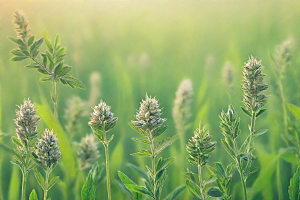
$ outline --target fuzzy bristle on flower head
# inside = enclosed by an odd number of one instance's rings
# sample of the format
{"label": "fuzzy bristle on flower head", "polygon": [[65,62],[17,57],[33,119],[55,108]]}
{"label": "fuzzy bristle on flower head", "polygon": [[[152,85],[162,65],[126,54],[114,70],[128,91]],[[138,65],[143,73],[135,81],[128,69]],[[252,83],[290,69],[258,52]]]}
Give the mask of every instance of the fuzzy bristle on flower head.
{"label": "fuzzy bristle on flower head", "polygon": [[89,134],[84,137],[82,137],[80,143],[76,143],[77,152],[76,153],[78,158],[80,162],[81,168],[84,169],[89,167],[93,165],[95,160],[100,156],[98,148],[98,144],[99,144],[96,140],[93,134]]}
{"label": "fuzzy bristle on flower head", "polygon": [[197,166],[199,165],[204,166],[207,162],[208,157],[209,159],[209,154],[215,149],[217,142],[212,142],[211,140],[212,136],[209,133],[205,126],[202,126],[200,122],[199,128],[197,128],[192,139],[189,139],[187,146],[187,150],[189,154],[188,160],[192,165],[196,165]]}
{"label": "fuzzy bristle on flower head", "polygon": [[18,10],[14,12],[14,18],[13,22],[15,26],[15,29],[17,36],[18,37],[24,40],[29,37],[30,28],[29,27],[29,22],[25,14],[22,12]]}
{"label": "fuzzy bristle on flower head", "polygon": [[243,102],[246,108],[250,113],[253,111],[255,112],[260,110],[265,104],[266,100],[268,96],[260,93],[262,92],[268,88],[268,85],[264,84],[263,81],[265,75],[263,73],[262,75],[263,66],[261,65],[261,61],[257,61],[253,56],[251,56],[248,61],[245,65],[244,67],[243,74],[243,79],[242,88],[244,92],[243,97]]}
{"label": "fuzzy bristle on flower head", "polygon": [[192,100],[193,94],[193,87],[192,83],[190,79],[184,79],[180,84],[180,85],[176,93],[176,97],[174,103],[173,112],[173,116],[176,126],[177,129],[180,129],[183,124],[184,126],[186,122],[191,115],[190,112],[190,104]]}
{"label": "fuzzy bristle on flower head", "polygon": [[157,101],[155,98],[148,97],[148,95],[146,95],[146,99],[144,100],[142,100],[140,107],[135,117],[136,117],[137,121],[132,121],[133,124],[138,127],[145,129],[150,129],[150,130],[162,124],[166,121],[166,119],[160,117],[162,113],[161,114],[161,110],[159,107],[158,99]]}
{"label": "fuzzy bristle on flower head", "polygon": [[91,120],[88,124],[90,125],[93,130],[97,130],[106,131],[110,130],[117,121],[118,119],[118,118],[113,116],[115,115],[110,111],[111,107],[107,105],[104,101],[101,100],[99,104],[93,108],[93,112],[91,114]]}
{"label": "fuzzy bristle on flower head", "polygon": [[53,130],[46,129],[44,132],[44,135],[42,135],[42,138],[37,141],[36,144],[36,149],[35,153],[37,157],[36,159],[41,166],[45,168],[50,168],[56,165],[61,157],[60,147],[57,145],[58,141],[59,140],[55,137],[57,136],[53,134]]}
{"label": "fuzzy bristle on flower head", "polygon": [[32,139],[37,137],[37,132],[38,134],[37,128],[38,122],[40,119],[40,117],[36,116],[37,111],[34,105],[29,99],[27,100],[24,99],[23,105],[19,106],[19,110],[16,110],[17,119],[16,117],[15,122],[17,126],[16,132],[19,139],[23,144],[27,145]]}

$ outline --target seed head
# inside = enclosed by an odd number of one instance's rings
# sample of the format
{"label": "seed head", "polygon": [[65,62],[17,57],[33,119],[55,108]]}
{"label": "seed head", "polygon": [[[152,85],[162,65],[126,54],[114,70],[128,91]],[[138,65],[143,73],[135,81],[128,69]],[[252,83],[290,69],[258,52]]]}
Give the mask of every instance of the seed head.
{"label": "seed head", "polygon": [[199,165],[204,166],[207,162],[208,157],[209,159],[209,154],[215,149],[217,142],[211,142],[211,136],[205,126],[202,126],[200,122],[199,126],[194,133],[194,136],[188,141],[187,148],[186,148],[189,154],[188,160],[192,165],[196,165],[197,166]]}
{"label": "seed head", "polygon": [[239,136],[240,132],[239,126],[240,124],[240,118],[237,114],[233,106],[229,104],[227,113],[226,113],[222,110],[220,118],[221,119],[220,124],[220,128],[222,132],[222,133],[225,137],[226,138],[230,138],[233,140]]}
{"label": "seed head", "polygon": [[159,107],[158,99],[157,101],[155,98],[148,97],[148,95],[146,95],[146,100],[142,100],[140,107],[135,117],[136,117],[137,121],[132,121],[133,124],[138,127],[151,130],[158,126],[159,126],[165,122],[166,120],[165,118],[161,118],[161,110]]}
{"label": "seed head", "polygon": [[99,104],[92,109],[94,110],[91,114],[91,120],[88,124],[90,125],[93,130],[103,130],[107,131],[111,129],[113,124],[115,124],[118,119],[117,117],[112,117],[115,115],[110,111],[111,107],[107,105],[104,101],[101,100]]}
{"label": "seed head", "polygon": [[253,56],[251,56],[246,64],[245,64],[243,72],[243,79],[242,88],[244,92],[243,97],[243,102],[246,108],[250,113],[253,111],[255,112],[260,110],[265,104],[266,100],[268,96],[261,94],[260,93],[268,88],[268,85],[264,84],[263,81],[265,75],[263,73],[262,75],[263,66],[261,65],[261,61],[257,61]]}
{"label": "seed head", "polygon": [[80,143],[75,143],[75,144],[77,148],[77,156],[81,165],[82,170],[83,169],[88,168],[93,165],[95,160],[100,157],[98,146],[99,143],[95,140],[95,138],[93,134],[89,134],[82,138],[81,139]]}
{"label": "seed head", "polygon": [[193,94],[193,88],[192,83],[190,79],[184,79],[181,83],[176,93],[176,97],[174,103],[173,112],[173,116],[176,126],[177,130],[184,126],[186,122],[189,118],[191,115],[190,105],[192,100]]}
{"label": "seed head", "polygon": [[285,74],[286,70],[286,67],[288,67],[290,63],[290,61],[292,57],[292,43],[293,43],[292,39],[289,39],[282,44],[277,46],[273,55],[272,56],[273,64],[275,67],[275,69],[280,76]]}
{"label": "seed head", "polygon": [[233,66],[231,62],[227,61],[224,66],[222,70],[222,76],[223,82],[227,88],[231,90],[234,84],[235,75],[235,71]]}
{"label": "seed head", "polygon": [[61,157],[60,147],[57,145],[58,141],[58,140],[56,137],[56,135],[53,135],[53,130],[45,129],[44,134],[41,139],[39,139],[36,143],[36,150],[35,154],[37,155],[37,160],[40,165],[45,168],[50,168],[56,165]]}
{"label": "seed head", "polygon": [[22,12],[18,10],[14,12],[14,16],[13,22],[15,26],[15,29],[17,36],[18,37],[24,40],[28,38],[30,36],[29,34],[30,30],[29,26],[29,22],[25,14]]}
{"label": "seed head", "polygon": [[84,102],[78,97],[74,97],[70,99],[69,99],[67,103],[67,107],[65,111],[65,118],[67,122],[66,129],[69,133],[70,134],[75,134],[72,132],[74,132],[77,126],[79,121],[83,116],[84,115],[88,113],[85,113],[86,107]]}
{"label": "seed head", "polygon": [[33,139],[37,137],[38,132],[37,127],[38,122],[40,119],[40,117],[36,116],[37,111],[34,105],[29,99],[27,100],[24,99],[24,101],[23,105],[19,106],[19,110],[16,110],[16,113],[17,117],[15,120],[15,124],[17,125],[16,132],[18,137],[23,144],[26,145]]}

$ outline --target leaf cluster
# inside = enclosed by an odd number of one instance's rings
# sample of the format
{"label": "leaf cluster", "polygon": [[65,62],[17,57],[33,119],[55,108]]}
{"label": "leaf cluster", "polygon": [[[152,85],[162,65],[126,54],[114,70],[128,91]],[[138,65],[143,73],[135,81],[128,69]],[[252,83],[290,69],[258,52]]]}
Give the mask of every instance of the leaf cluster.
{"label": "leaf cluster", "polygon": [[[127,177],[124,173],[120,172],[118,173],[120,178],[126,189],[127,193],[135,199],[142,199],[141,193],[151,199],[160,199],[161,192],[166,178],[166,170],[173,162],[175,158],[170,158],[162,159],[164,158],[159,158],[155,166],[154,165],[152,169],[146,165],[147,173],[142,170],[136,166],[135,168],[144,179],[144,186],[140,186]],[[150,131],[150,129],[146,130],[133,124],[134,123],[129,123],[130,126],[142,136],[145,138],[131,138],[135,141],[141,143],[150,145],[150,149],[143,149],[136,153],[130,154],[136,156],[146,156],[155,159],[159,153],[178,139],[178,135],[175,135],[162,140],[155,145],[154,143],[154,139],[159,136],[166,131],[167,127],[166,125],[162,125],[158,126]],[[176,196],[180,193],[179,191],[183,188],[178,188],[178,194],[174,191],[174,195]],[[170,194],[170,199],[172,196]]]}
{"label": "leaf cluster", "polygon": [[[44,75],[44,76],[40,78],[40,81],[47,81],[60,82],[73,88],[78,88],[85,89],[85,88],[81,81],[71,76],[69,73],[71,71],[71,67],[64,64],[64,60],[66,48],[60,44],[61,39],[58,33],[52,43],[46,31],[44,31],[44,37],[36,40],[34,36],[29,36],[28,34],[29,30],[23,30],[21,37],[17,38],[9,37],[10,40],[15,43],[19,47],[11,51],[13,57],[9,60],[14,61],[21,61],[27,59],[31,59],[33,62],[25,66],[31,68],[37,69],[38,72]],[[17,23],[22,23],[27,27],[29,23],[25,15],[17,11],[14,17],[15,26],[22,30],[22,26]],[[44,40],[48,49],[42,54],[39,49]],[[18,35],[20,35],[20,30],[16,29]],[[26,21],[23,20],[26,19]]]}
{"label": "leaf cluster", "polygon": [[[223,163],[217,162],[214,164],[214,167],[207,165],[208,170],[211,172],[212,176],[216,178],[216,182],[217,184],[222,197],[225,200],[231,200],[230,185],[232,181],[232,175],[234,167],[234,163],[229,164],[225,169],[222,164]],[[208,195],[212,196],[210,191],[208,194]],[[217,191],[215,190],[216,192],[214,193],[217,193]]]}

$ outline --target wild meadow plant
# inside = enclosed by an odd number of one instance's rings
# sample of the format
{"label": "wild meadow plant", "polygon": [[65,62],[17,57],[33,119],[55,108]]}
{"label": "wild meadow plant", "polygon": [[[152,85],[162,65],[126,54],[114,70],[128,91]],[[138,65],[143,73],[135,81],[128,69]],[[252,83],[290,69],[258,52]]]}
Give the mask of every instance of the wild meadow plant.
{"label": "wild meadow plant", "polygon": [[[272,54],[270,54],[272,61],[272,69],[276,85],[277,86],[279,90],[277,93],[279,96],[281,100],[282,104],[282,115],[284,127],[283,129],[284,133],[283,138],[286,144],[289,145],[290,141],[289,141],[291,138],[289,134],[289,129],[287,107],[287,102],[285,93],[285,89],[283,83],[287,69],[290,65],[290,63],[292,56],[292,39],[288,39],[290,40],[286,40],[283,44],[277,46]],[[280,158],[277,163],[277,187],[278,191],[279,199],[283,199],[283,195],[281,182],[280,163]],[[292,143],[294,142],[293,140]]]}
{"label": "wild meadow plant", "polygon": [[208,158],[210,153],[215,149],[217,142],[212,142],[211,140],[212,136],[209,133],[205,126],[200,123],[198,129],[194,132],[194,136],[188,142],[186,148],[189,154],[188,159],[189,163],[197,167],[198,171],[198,175],[190,171],[186,172],[185,175],[187,177],[186,182],[186,186],[188,190],[191,194],[199,199],[204,200],[208,199],[210,195],[211,196],[216,197],[220,197],[221,193],[218,189],[214,188],[209,188],[209,184],[215,182],[215,177],[213,177],[208,180],[204,180],[202,174],[202,169],[207,163]]}
{"label": "wild meadow plant", "polygon": [[95,136],[96,137],[101,141],[104,146],[105,151],[106,163],[106,168],[107,186],[108,200],[111,200],[110,176],[109,171],[109,144],[112,140],[114,136],[115,135],[110,135],[112,136],[108,137],[107,133],[116,125],[118,118],[113,116],[115,115],[110,111],[111,107],[107,105],[104,101],[101,100],[99,104],[93,108],[93,112],[91,114],[91,121],[88,123],[91,128],[92,129]]}
{"label": "wild meadow plant", "polygon": [[[244,199],[247,200],[247,195],[246,184],[247,178],[258,170],[257,168],[252,168],[252,164],[255,160],[255,157],[253,153],[254,149],[254,138],[255,138],[267,132],[267,129],[263,129],[258,131],[255,130],[255,122],[257,118],[267,110],[263,108],[266,102],[267,96],[261,93],[268,88],[268,85],[264,84],[263,81],[265,75],[262,72],[263,68],[261,64],[261,61],[257,61],[252,55],[246,64],[245,64],[243,72],[243,79],[242,88],[244,92],[243,97],[243,101],[244,107],[242,107],[243,112],[251,119],[249,127],[249,134],[241,146],[239,148],[236,139],[240,135],[241,131],[239,127],[240,123],[240,118],[237,114],[233,106],[229,105],[227,112],[222,111],[220,118],[220,128],[225,138],[225,140],[222,139],[221,141],[224,148],[233,159],[240,176],[244,195]],[[246,161],[245,165],[243,161]]]}
{"label": "wild meadow plant", "polygon": [[46,129],[43,136],[36,142],[35,151],[36,152],[32,152],[34,162],[44,170],[45,174],[45,180],[43,177],[40,173],[35,167],[34,170],[34,174],[37,181],[42,188],[44,192],[44,200],[47,200],[47,195],[48,191],[52,188],[59,179],[59,177],[58,176],[54,177],[50,180],[50,175],[51,173],[58,163],[58,162],[61,157],[60,147],[57,145],[58,141],[58,140],[54,134],[53,135],[53,130]]}
{"label": "wild meadow plant", "polygon": [[16,112],[17,117],[15,120],[17,127],[16,129],[17,137],[13,136],[11,141],[17,146],[13,150],[14,154],[13,159],[11,162],[19,167],[22,173],[22,189],[21,200],[26,200],[26,187],[27,179],[29,171],[35,167],[35,161],[34,163],[31,155],[34,151],[33,140],[37,137],[38,133],[37,127],[40,117],[36,116],[37,111],[33,103],[29,99],[24,101],[23,103]]}
{"label": "wild meadow plant", "polygon": [[[158,154],[162,152],[165,148],[169,146],[173,143],[178,139],[178,135],[175,135],[162,140],[155,145],[154,139],[156,138],[166,131],[167,127],[164,123],[167,119],[165,118],[161,118],[161,109],[159,106],[158,100],[156,98],[152,98],[146,95],[146,99],[142,101],[139,109],[135,117],[137,121],[131,121],[128,125],[145,138],[132,138],[134,141],[145,144],[149,145],[149,149],[144,149],[130,155],[137,156],[143,156],[150,157],[151,161],[152,167],[146,166],[147,170],[147,174],[142,170],[138,170],[145,180],[145,186],[140,186],[138,185],[123,173],[119,171],[118,174],[120,179],[126,187],[130,192],[131,197],[136,200],[147,198],[147,197],[151,199],[160,200],[163,186],[166,179],[166,170],[173,162],[175,158],[159,158],[156,163],[156,158]],[[173,199],[185,188],[182,186],[177,188],[164,199]]]}
{"label": "wild meadow plant", "polygon": [[[179,136],[180,144],[180,148],[176,148],[176,154],[180,155],[177,157],[181,158],[185,158],[186,157],[186,153],[185,148],[187,131],[189,127],[188,120],[190,119],[191,115],[191,104],[193,96],[193,87],[192,83],[190,79],[184,79],[180,84],[176,93],[176,96],[174,101],[173,112],[172,112],[175,125],[176,131]],[[179,162],[178,170],[184,171],[186,168],[185,162],[183,160]],[[179,182],[183,181],[183,177],[178,177],[178,182]]]}
{"label": "wild meadow plant", "polygon": [[234,91],[236,73],[234,67],[230,61],[227,61],[224,65],[222,71],[222,82],[226,88],[227,89],[227,93],[229,97],[230,102],[231,100],[231,96],[233,95]]}
{"label": "wild meadow plant", "polygon": [[[56,118],[57,118],[57,109],[58,97],[56,88],[57,86],[57,82],[61,82],[63,84],[68,85],[73,88],[78,88],[85,89],[85,88],[81,81],[75,78],[69,74],[72,68],[70,66],[64,65],[64,60],[66,48],[60,44],[61,40],[60,36],[58,33],[52,43],[46,31],[44,31],[44,37],[37,40],[36,41],[34,36],[30,35],[30,31],[29,22],[27,18],[24,13],[15,10],[13,24],[14,22],[17,38],[9,37],[10,40],[16,44],[17,44],[18,48],[11,51],[14,56],[11,59],[11,61],[21,61],[27,59],[34,61],[26,66],[28,68],[32,68],[37,69],[38,72],[45,75],[38,80],[43,81],[52,81],[51,99],[53,103],[53,111]],[[48,49],[42,54],[39,49],[44,40]]]}

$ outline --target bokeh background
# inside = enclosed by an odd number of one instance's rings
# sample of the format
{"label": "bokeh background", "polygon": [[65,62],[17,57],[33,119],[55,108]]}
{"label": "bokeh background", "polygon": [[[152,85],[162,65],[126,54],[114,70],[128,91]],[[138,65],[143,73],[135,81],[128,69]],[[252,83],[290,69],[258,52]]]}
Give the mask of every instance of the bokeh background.
{"label": "bokeh background", "polygon": [[[73,143],[92,131],[87,124],[92,103],[97,103],[101,98],[111,105],[112,110],[119,119],[117,126],[112,131],[115,136],[110,146],[111,156],[112,191],[113,199],[129,199],[117,186],[113,180],[118,180],[117,171],[121,170],[137,182],[142,182],[134,171],[126,163],[133,163],[145,169],[144,165],[149,164],[150,159],[133,157],[129,155],[142,147],[130,139],[138,134],[128,126],[128,121],[133,120],[140,101],[147,94],[158,97],[163,108],[163,117],[169,118],[166,123],[169,127],[163,138],[176,133],[172,112],[176,90],[183,79],[188,78],[192,80],[194,91],[189,129],[185,136],[185,141],[193,135],[193,131],[201,121],[206,124],[218,145],[208,161],[210,165],[218,161],[229,164],[231,159],[221,145],[220,139],[223,137],[219,129],[219,115],[222,109],[226,110],[229,103],[233,104],[241,117],[241,141],[247,137],[249,119],[240,109],[242,97],[241,83],[242,67],[250,55],[262,60],[264,71],[267,75],[266,81],[271,87],[266,91],[270,96],[266,106],[268,110],[257,122],[257,127],[270,129],[266,134],[255,141],[257,159],[256,165],[261,169],[249,179],[247,185],[250,199],[259,199],[274,200],[278,199],[277,178],[280,175],[284,199],[288,199],[288,191],[289,180],[299,164],[298,160],[286,159],[289,155],[281,152],[286,146],[282,139],[283,123],[281,101],[272,68],[270,55],[278,45],[289,39],[293,39],[293,56],[283,83],[285,95],[288,103],[300,105],[299,70],[300,59],[297,40],[300,36],[300,1],[147,1],[43,1],[6,1],[0,0],[0,130],[10,135],[0,138],[1,143],[0,154],[0,198],[7,200],[16,200],[20,198],[21,180],[21,171],[10,163],[12,154],[9,149],[13,147],[9,137],[15,134],[15,109],[28,97],[39,105],[46,106],[42,99],[46,99],[48,106],[52,106],[49,93],[51,82],[41,83],[38,80],[41,75],[34,70],[23,68],[30,61],[14,62],[9,61],[10,51],[16,46],[6,38],[15,35],[12,20],[12,12],[19,8],[26,14],[30,22],[31,31],[37,38],[42,36],[45,29],[53,39],[60,32],[63,45],[67,47],[66,63],[73,67],[72,75],[82,80],[87,90],[72,89],[64,85],[58,85],[59,105],[58,103],[60,125],[54,124],[54,130],[63,127],[58,138],[62,140],[66,154],[62,155],[69,164],[61,162],[51,175],[60,175],[61,179],[49,192],[49,196],[55,200],[70,198],[79,199],[79,190],[67,183],[79,174]],[[189,169],[196,170],[185,160],[186,153],[177,151],[180,141],[177,142],[163,152],[162,156],[173,156],[177,158],[167,172],[168,176],[163,192],[163,197],[178,186],[184,184],[183,171],[178,171],[178,166],[184,162]],[[68,100],[78,97],[88,106],[74,133],[68,133],[65,128],[69,116],[65,113],[69,105]],[[224,82],[222,74],[226,61],[230,61],[234,69],[233,79],[234,83],[230,91]],[[237,171],[235,171],[232,185],[233,199],[240,199],[241,188]],[[30,172],[27,194],[34,188],[42,199],[42,190]],[[97,188],[97,199],[106,199],[106,184],[104,180]],[[101,145],[99,163],[105,162],[104,151]],[[42,121],[39,126],[40,132],[51,123]],[[185,190],[179,199],[192,199]],[[204,174],[207,178],[210,174],[205,170]],[[281,169],[276,170],[278,161]],[[69,134],[75,135],[71,141]],[[44,43],[40,49],[47,48]]]}

